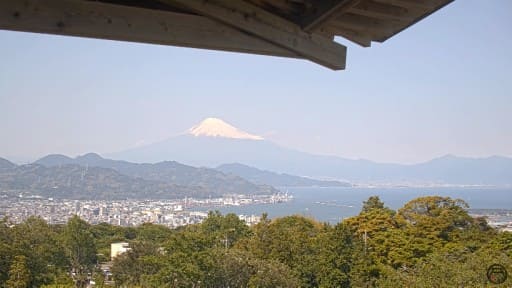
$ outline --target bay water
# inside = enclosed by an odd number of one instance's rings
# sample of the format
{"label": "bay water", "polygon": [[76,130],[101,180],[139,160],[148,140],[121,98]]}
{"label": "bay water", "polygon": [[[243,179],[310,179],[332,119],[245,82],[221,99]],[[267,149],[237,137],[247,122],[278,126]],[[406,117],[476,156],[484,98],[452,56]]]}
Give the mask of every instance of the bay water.
{"label": "bay water", "polygon": [[380,197],[386,206],[396,211],[409,201],[422,196],[441,196],[461,199],[467,202],[471,209],[512,209],[512,188],[460,187],[412,188],[408,187],[400,188],[334,188],[302,187],[300,188],[281,188],[281,191],[285,191],[294,196],[292,200],[284,203],[221,207],[216,209],[224,214],[231,213],[250,215],[260,215],[267,212],[270,218],[292,215],[300,215],[313,218],[322,222],[337,223],[345,218],[357,215],[361,210],[362,202],[375,195]]}

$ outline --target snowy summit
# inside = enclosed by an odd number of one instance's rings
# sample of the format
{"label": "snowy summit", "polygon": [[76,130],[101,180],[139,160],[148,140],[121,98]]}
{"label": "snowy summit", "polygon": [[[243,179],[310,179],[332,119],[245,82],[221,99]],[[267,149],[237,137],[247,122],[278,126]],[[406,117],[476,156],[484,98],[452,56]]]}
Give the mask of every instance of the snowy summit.
{"label": "snowy summit", "polygon": [[259,140],[263,140],[263,137],[251,134],[241,130],[227,123],[220,119],[216,118],[207,118],[197,125],[194,126],[188,130],[188,133],[194,136],[222,137],[226,138],[241,139]]}

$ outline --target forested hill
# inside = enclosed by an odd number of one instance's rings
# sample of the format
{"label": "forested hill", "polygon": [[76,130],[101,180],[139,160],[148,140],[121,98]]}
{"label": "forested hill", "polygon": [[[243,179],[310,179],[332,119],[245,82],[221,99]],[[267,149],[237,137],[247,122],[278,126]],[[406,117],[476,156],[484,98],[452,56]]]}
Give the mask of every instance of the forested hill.
{"label": "forested hill", "polygon": [[0,193],[13,196],[21,194],[48,197],[75,199],[165,199],[192,197],[205,198],[210,196],[215,197],[233,193],[250,194],[268,194],[277,193],[276,189],[270,186],[253,184],[246,180],[236,176],[224,174],[216,170],[191,167],[174,162],[164,162],[157,164],[134,164],[126,162],[121,162],[124,166],[119,169],[97,166],[92,164],[75,161],[68,161],[66,156],[47,157],[37,163],[51,163],[51,165],[31,164],[18,166],[6,161],[0,161]]}
{"label": "forested hill", "polygon": [[134,178],[119,173],[112,169],[93,167],[88,168],[71,164],[62,166],[50,167],[31,164],[19,166],[9,170],[0,171],[0,191],[8,195],[15,196],[20,194],[47,197],[74,199],[124,199],[128,198],[143,199],[157,199],[182,197],[186,195],[207,197],[208,191],[202,187],[181,186],[163,182],[145,180],[141,178]]}
{"label": "forested hill", "polygon": [[265,170],[262,170],[239,163],[232,163],[228,164],[224,164],[217,167],[216,169],[227,174],[237,175],[257,184],[266,184],[281,187],[283,186],[288,187],[310,187],[314,186],[319,187],[351,187],[351,184],[347,182],[321,180],[303,177],[282,173],[278,173]]}
{"label": "forested hill", "polygon": [[0,287],[85,287],[88,272],[97,285],[102,285],[105,278],[96,264],[109,261],[110,244],[116,242],[128,242],[131,250],[115,258],[110,271],[117,287],[261,287],[265,288],[364,287],[394,288],[399,287],[512,287],[512,278],[499,285],[492,285],[486,274],[491,264],[500,264],[511,273],[512,269],[512,233],[497,231],[489,227],[484,219],[470,217],[462,201],[436,196],[415,199],[396,211],[386,208],[378,197],[371,197],[365,202],[359,215],[349,218],[333,226],[300,216],[290,216],[271,220],[264,216],[259,224],[249,227],[234,214],[222,215],[212,212],[203,223],[172,230],[163,226],[147,224],[136,227],[119,227],[106,224],[90,225],[75,216],[64,226],[51,226],[39,218],[31,218],[18,225],[12,225],[4,219],[0,221]]}
{"label": "forested hill", "polygon": [[112,169],[124,175],[136,178],[141,178],[145,180],[163,182],[170,184],[191,187],[201,187],[208,191],[212,196],[235,193],[248,194],[269,194],[279,192],[274,188],[267,185],[256,185],[236,175],[229,175],[213,169],[203,168],[198,168],[186,165],[173,161],[166,161],[153,164],[145,163],[141,164],[103,158],[99,155],[94,153],[90,153],[73,158],[62,155],[47,155],[34,163],[49,167],[53,167],[61,165],[72,164],[79,165],[85,167],[98,167]]}

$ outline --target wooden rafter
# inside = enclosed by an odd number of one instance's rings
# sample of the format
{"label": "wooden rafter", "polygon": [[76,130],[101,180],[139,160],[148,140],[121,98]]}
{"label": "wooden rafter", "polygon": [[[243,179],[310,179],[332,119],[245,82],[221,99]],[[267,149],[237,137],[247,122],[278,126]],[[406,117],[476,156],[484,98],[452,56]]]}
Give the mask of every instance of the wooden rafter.
{"label": "wooden rafter", "polygon": [[204,1],[202,0],[159,0],[165,3],[175,6],[179,6],[190,10],[196,13],[210,18],[255,36],[276,45],[289,50],[305,58],[322,65],[335,70],[345,69],[346,47],[318,34],[304,32],[300,26],[251,4],[243,1],[221,0]]}
{"label": "wooden rafter", "polygon": [[[416,13],[416,17],[412,20],[403,25],[398,29],[397,29],[391,34],[387,36],[376,39],[377,42],[383,42],[418,22],[438,10],[454,1],[455,0],[372,0],[375,1],[384,2],[388,4],[407,8],[409,11],[418,9],[419,10],[423,9],[423,13]],[[390,3],[385,1],[393,1]]]}
{"label": "wooden rafter", "polygon": [[373,1],[391,5],[396,6],[407,8],[424,9],[430,10],[435,9],[436,6],[440,5],[440,3],[444,3],[447,1],[439,0],[373,0]]}
{"label": "wooden rafter", "polygon": [[155,10],[136,8],[91,1],[73,0],[0,0],[0,29],[78,36],[116,40],[139,42],[230,51],[268,55],[300,58],[296,53],[251,36],[220,23],[201,16]]}
{"label": "wooden rafter", "polygon": [[366,47],[370,46],[373,41],[382,42],[445,6],[454,0],[146,0],[0,0],[0,29],[97,38],[229,51],[306,59],[335,70],[345,69],[346,47],[334,41],[334,36],[340,36]]}
{"label": "wooden rafter", "polygon": [[359,15],[348,13],[336,19],[335,23],[331,23],[341,29],[339,30],[347,29],[355,31],[358,31],[363,34],[370,35],[374,38],[378,38],[380,34],[381,35],[388,35],[392,33],[396,30],[397,24],[389,21],[384,21],[377,19]]}
{"label": "wooden rafter", "polygon": [[408,23],[414,20],[409,14],[410,9],[403,8],[398,6],[388,5],[376,2],[370,1],[365,1],[351,8],[348,12],[360,15],[374,18],[382,20],[391,20]]}
{"label": "wooden rafter", "polygon": [[302,18],[301,25],[304,31],[308,31],[309,32],[313,31],[338,15],[358,4],[361,0],[322,0],[317,2],[315,7],[310,13],[306,13]]}
{"label": "wooden rafter", "polygon": [[356,31],[348,29],[344,29],[343,32],[338,33],[343,37],[363,47],[370,47],[371,45],[372,40],[368,36]]}

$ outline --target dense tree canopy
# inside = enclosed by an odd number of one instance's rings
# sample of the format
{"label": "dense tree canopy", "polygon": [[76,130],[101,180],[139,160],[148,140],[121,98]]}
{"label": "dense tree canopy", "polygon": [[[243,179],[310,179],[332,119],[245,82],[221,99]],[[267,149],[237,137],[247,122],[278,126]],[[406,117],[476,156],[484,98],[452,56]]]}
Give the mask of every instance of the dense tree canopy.
{"label": "dense tree canopy", "polygon": [[62,238],[65,250],[69,260],[73,277],[77,287],[85,287],[88,279],[88,275],[93,271],[93,268],[96,263],[96,248],[94,239],[89,224],[77,216],[73,216],[68,222],[62,233]]}
{"label": "dense tree canopy", "polygon": [[[259,224],[249,227],[234,214],[222,215],[218,212],[211,212],[204,223],[173,229],[148,223],[137,227],[122,227],[105,224],[89,225],[78,217],[72,217],[66,225],[49,225],[41,218],[30,218],[21,224],[12,225],[7,218],[0,221],[0,287],[84,287],[92,278],[100,288],[106,276],[98,268],[97,263],[109,261],[110,244],[114,242],[128,242],[131,249],[113,259],[111,270],[115,286],[120,287],[397,287],[483,287],[489,284],[486,274],[486,268],[495,263],[503,265],[512,273],[512,234],[490,228],[484,219],[471,217],[466,213],[467,206],[463,201],[446,197],[431,196],[414,199],[396,211],[388,208],[374,195],[364,202],[360,213],[333,226],[300,216],[292,216],[270,219],[264,214]],[[509,278],[503,287],[512,287],[512,282]]]}
{"label": "dense tree canopy", "polygon": [[14,257],[13,261],[9,270],[9,278],[6,283],[6,286],[14,288],[22,288],[29,287],[30,283],[30,273],[27,267],[26,258],[27,257],[20,255]]}

